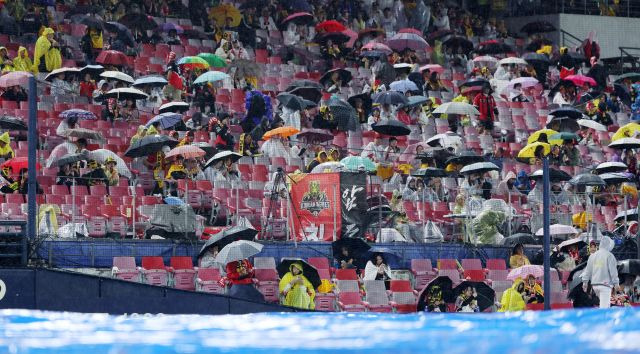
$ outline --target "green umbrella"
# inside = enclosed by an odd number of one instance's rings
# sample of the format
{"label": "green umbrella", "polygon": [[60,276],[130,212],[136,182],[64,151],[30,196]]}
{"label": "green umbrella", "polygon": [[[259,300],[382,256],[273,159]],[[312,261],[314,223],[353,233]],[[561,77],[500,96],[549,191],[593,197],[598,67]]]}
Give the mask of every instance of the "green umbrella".
{"label": "green umbrella", "polygon": [[564,132],[559,132],[561,133],[552,134],[549,138],[549,140],[561,140],[565,141],[570,140],[578,140],[578,136],[574,133]]}
{"label": "green umbrella", "polygon": [[217,68],[227,67],[226,61],[216,55],[211,53],[201,53],[197,55],[197,56],[203,59],[209,63],[210,67]]}
{"label": "green umbrella", "polygon": [[353,170],[358,171],[362,166],[367,171],[371,172],[376,171],[376,166],[374,162],[367,158],[358,156],[350,156],[345,158],[340,161],[345,167],[348,170]]}

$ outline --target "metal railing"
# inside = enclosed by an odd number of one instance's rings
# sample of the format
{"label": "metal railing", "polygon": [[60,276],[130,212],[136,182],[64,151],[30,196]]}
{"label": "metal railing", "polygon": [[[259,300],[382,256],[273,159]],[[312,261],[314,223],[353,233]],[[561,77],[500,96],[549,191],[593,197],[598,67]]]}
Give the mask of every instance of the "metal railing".
{"label": "metal railing", "polygon": [[580,47],[583,41],[583,40],[566,31],[561,29],[560,31],[561,35],[561,42],[563,47],[568,47],[574,49]]}
{"label": "metal railing", "polygon": [[0,233],[0,266],[26,266],[28,258],[28,245],[26,233],[27,223],[26,221],[9,220],[0,220],[0,227],[9,228]]}
{"label": "metal railing", "polygon": [[562,13],[571,14],[625,17],[640,17],[640,3],[635,0],[620,0],[617,4],[612,0],[543,0],[525,1],[509,0],[509,14],[514,17]]}

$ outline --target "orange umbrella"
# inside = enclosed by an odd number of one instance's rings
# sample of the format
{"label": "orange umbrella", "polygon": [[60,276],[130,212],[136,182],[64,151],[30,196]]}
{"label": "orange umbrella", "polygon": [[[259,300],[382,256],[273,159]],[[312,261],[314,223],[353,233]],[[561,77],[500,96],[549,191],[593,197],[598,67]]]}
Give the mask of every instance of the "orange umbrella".
{"label": "orange umbrella", "polygon": [[165,155],[165,158],[177,157],[179,155],[183,156],[185,159],[189,159],[202,157],[207,153],[200,148],[196,146],[190,145],[184,145],[174,148]]}
{"label": "orange umbrella", "polygon": [[285,138],[298,134],[300,131],[297,129],[291,126],[283,126],[285,127],[280,127],[269,131],[264,134],[263,137],[264,140],[268,140],[273,137],[278,136]]}
{"label": "orange umbrella", "polygon": [[209,14],[209,18],[214,19],[220,27],[225,27],[227,18],[231,18],[231,26],[235,27],[239,25],[241,21],[242,16],[240,12],[237,8],[230,4],[223,4],[212,8]]}

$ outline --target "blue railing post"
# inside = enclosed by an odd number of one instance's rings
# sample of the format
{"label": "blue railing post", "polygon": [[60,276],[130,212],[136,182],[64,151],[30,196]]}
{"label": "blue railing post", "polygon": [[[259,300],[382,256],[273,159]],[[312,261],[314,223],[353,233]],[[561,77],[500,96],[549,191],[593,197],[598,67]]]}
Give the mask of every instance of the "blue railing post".
{"label": "blue railing post", "polygon": [[551,287],[550,264],[550,199],[549,192],[550,188],[549,167],[549,160],[546,155],[543,159],[543,224],[544,244],[543,248],[544,256],[544,302],[544,309],[549,311],[551,302]]}
{"label": "blue railing post", "polygon": [[36,77],[29,77],[29,102],[28,133],[28,193],[27,198],[28,208],[26,237],[35,238],[37,233],[36,222],[37,207],[36,202],[37,175],[36,171],[37,153],[38,138],[37,129],[37,96]]}

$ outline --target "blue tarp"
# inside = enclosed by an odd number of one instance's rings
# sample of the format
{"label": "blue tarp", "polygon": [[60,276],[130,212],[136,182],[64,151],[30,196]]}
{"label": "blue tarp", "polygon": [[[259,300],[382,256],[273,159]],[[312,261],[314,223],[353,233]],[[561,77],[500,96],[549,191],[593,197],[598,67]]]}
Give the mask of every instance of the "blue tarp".
{"label": "blue tarp", "polygon": [[[51,266],[64,268],[85,267],[94,267],[103,268],[112,266],[113,257],[120,256],[136,256],[136,262],[140,265],[142,256],[163,256],[167,265],[171,256],[190,256],[195,258],[202,247],[202,243],[182,243],[166,240],[112,240],[80,239],[78,240],[51,240],[43,241],[37,249],[37,256],[45,261]],[[463,244],[405,244],[394,243],[375,245],[388,248],[400,256],[401,263],[390,262],[390,267],[405,269],[410,268],[410,259],[430,259],[435,267],[437,259],[449,259],[480,258],[483,262],[490,258],[501,258],[507,260],[512,249],[508,247],[475,247]],[[259,256],[268,257],[274,257],[277,261],[283,257],[326,257],[332,259],[331,243],[323,242],[298,243],[297,247],[292,243],[266,243]],[[530,256],[534,253],[534,249],[526,249]]]}
{"label": "blue tarp", "polygon": [[400,315],[365,313],[280,313],[213,316],[197,315],[125,316],[10,310],[0,311],[0,352],[36,353],[60,352],[71,353],[222,353],[368,353],[444,353],[448,354],[517,353],[523,354],[544,353],[630,353],[640,351],[640,310],[631,308],[535,312],[480,314],[422,314]]}

